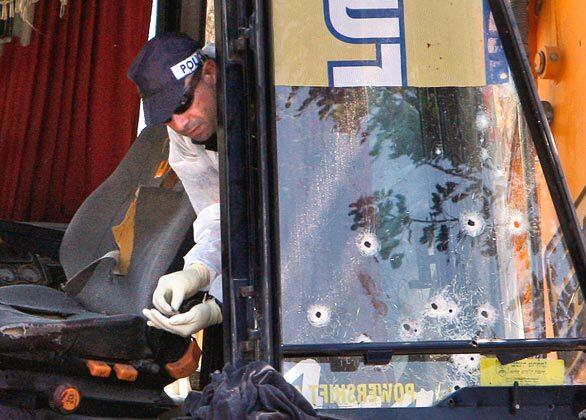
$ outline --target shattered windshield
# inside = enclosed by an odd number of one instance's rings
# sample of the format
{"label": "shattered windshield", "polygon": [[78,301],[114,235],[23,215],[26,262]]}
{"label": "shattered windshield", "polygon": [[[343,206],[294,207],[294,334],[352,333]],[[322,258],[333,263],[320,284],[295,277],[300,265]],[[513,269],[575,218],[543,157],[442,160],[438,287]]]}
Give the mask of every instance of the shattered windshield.
{"label": "shattered windshield", "polygon": [[[520,338],[583,337],[583,326],[575,310],[581,308],[583,299],[562,239],[549,246],[558,224],[512,83],[470,88],[405,88],[389,87],[335,88],[277,87],[277,99],[279,170],[279,201],[284,344],[372,341],[457,340],[477,338]],[[569,299],[561,301],[556,296],[563,288]]]}
{"label": "shattered windshield", "polygon": [[[523,118],[513,83],[473,88],[335,88],[277,87],[277,106],[282,338],[284,344],[295,344],[579,337],[586,336],[583,298],[558,223],[549,194]],[[350,373],[336,371],[331,361],[287,360],[284,369],[316,407],[368,406],[373,397],[376,406],[414,406],[417,393],[421,405],[431,404],[459,388],[480,383],[481,363],[498,364],[498,360],[467,354],[418,359],[396,356],[387,367],[354,366]],[[554,373],[536,379],[538,385],[571,383],[584,377],[585,367],[581,353],[556,353],[554,360],[537,359],[536,369]],[[317,382],[295,382],[301,378],[307,381],[316,376]]]}
{"label": "shattered windshield", "polygon": [[[560,227],[487,1],[389,2],[385,13],[368,9],[367,1],[302,2],[304,9],[289,2],[274,1],[275,103],[278,186],[281,334],[283,345],[375,342],[379,343],[472,340],[575,338],[586,336],[584,300]],[[454,390],[471,385],[558,385],[584,382],[586,366],[581,352],[554,352],[504,366],[492,355],[395,356],[386,366],[368,366],[352,358],[284,359],[285,378],[297,386],[316,407],[421,406],[434,404]],[[315,35],[311,51],[294,49],[304,31],[295,22],[296,12]],[[453,19],[449,28],[435,24],[437,18]],[[384,34],[384,25],[398,24],[395,33]],[[369,43],[376,55],[365,54]],[[454,34],[463,28],[471,32]]]}

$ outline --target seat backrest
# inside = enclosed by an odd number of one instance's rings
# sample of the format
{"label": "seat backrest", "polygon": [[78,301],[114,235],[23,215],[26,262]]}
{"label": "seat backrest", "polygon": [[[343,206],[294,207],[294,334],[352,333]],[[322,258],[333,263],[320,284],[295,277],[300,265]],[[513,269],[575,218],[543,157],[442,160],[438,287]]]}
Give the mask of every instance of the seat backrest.
{"label": "seat backrest", "polygon": [[160,276],[166,274],[183,246],[195,218],[195,214],[180,181],[173,188],[160,186],[155,176],[162,161],[168,160],[168,136],[165,127],[161,125],[143,130],[115,171],[86,199],[73,218],[64,236],[60,250],[60,260],[68,280],[88,265],[111,251],[118,249],[111,229],[122,222],[139,188],[134,221],[134,243],[128,275],[116,275],[112,273],[112,264],[106,260],[98,265],[82,291],[74,298],[90,311],[108,314],[140,314],[142,308],[151,306],[151,297]]}

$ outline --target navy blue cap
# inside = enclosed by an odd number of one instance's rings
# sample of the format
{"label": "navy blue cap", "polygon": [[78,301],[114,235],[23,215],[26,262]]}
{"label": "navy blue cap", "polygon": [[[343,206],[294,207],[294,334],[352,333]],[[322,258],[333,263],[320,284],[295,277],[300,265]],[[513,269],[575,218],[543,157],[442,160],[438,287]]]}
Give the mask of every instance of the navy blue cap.
{"label": "navy blue cap", "polygon": [[184,78],[198,70],[203,64],[205,57],[198,51],[196,42],[186,35],[178,33],[163,33],[149,40],[143,47],[132,64],[128,72],[128,76],[138,87],[140,95],[143,99],[145,122],[147,126],[162,123],[170,119],[174,111],[179,104],[185,89]]}

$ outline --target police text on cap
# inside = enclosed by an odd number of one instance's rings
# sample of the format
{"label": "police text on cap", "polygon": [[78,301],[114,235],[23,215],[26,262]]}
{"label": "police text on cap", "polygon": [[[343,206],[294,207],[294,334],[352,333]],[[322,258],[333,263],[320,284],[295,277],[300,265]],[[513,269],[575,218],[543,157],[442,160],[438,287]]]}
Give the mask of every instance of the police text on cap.
{"label": "police text on cap", "polygon": [[171,67],[171,69],[176,79],[179,80],[192,73],[198,69],[202,62],[197,52],[192,55],[184,60]]}

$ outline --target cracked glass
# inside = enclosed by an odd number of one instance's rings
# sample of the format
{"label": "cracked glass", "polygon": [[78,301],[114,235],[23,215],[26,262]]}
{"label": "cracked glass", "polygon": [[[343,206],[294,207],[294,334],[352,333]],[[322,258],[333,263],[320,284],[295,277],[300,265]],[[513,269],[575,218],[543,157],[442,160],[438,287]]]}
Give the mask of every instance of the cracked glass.
{"label": "cracked glass", "polygon": [[[348,88],[276,87],[277,121],[282,338],[284,344],[294,344],[548,338],[585,337],[584,301],[520,107],[513,83],[473,88]],[[426,364],[404,361],[420,383],[413,392],[430,391],[433,379],[440,390],[433,401],[464,384],[479,384],[479,356],[469,362],[469,355],[456,355]],[[555,353],[565,366],[562,383],[583,382],[585,367],[581,353]],[[343,375],[324,368],[336,384]],[[286,372],[295,366],[286,364]]]}
{"label": "cracked glass", "polygon": [[512,83],[470,88],[343,88],[277,87],[277,122],[281,275],[284,344],[357,342],[361,336],[378,342],[399,341],[584,337],[584,325],[580,315],[584,301],[565,246],[549,194]]}

